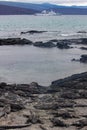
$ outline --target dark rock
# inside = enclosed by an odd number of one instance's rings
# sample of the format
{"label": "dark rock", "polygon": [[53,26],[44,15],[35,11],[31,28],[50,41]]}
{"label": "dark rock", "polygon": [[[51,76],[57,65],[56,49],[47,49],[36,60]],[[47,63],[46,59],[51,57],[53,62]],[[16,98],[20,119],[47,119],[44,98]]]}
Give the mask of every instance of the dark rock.
{"label": "dark rock", "polygon": [[79,59],[76,59],[74,57],[71,61],[79,62]]}
{"label": "dark rock", "polygon": [[87,63],[87,55],[85,54],[80,56],[82,57],[79,59],[75,59],[75,58],[70,61],[78,61],[82,63]]}
{"label": "dark rock", "polygon": [[67,124],[63,123],[65,122],[57,118],[54,118],[51,120],[53,124],[53,126],[57,126],[58,128],[58,126],[61,127],[67,127]]}
{"label": "dark rock", "polygon": [[20,40],[22,41],[20,41],[22,45],[32,45],[32,41],[28,40],[24,38],[22,39]]}
{"label": "dark rock", "polygon": [[87,91],[85,90],[86,91],[79,92],[80,98],[87,99]]}
{"label": "dark rock", "polygon": [[76,33],[87,33],[86,31],[79,31]]}
{"label": "dark rock", "polygon": [[14,89],[17,91],[18,90],[20,90],[29,94],[29,93],[32,94],[38,94],[47,92],[47,91],[46,87],[41,86],[37,83],[35,82],[33,82],[29,84],[20,84],[16,85]]}
{"label": "dark rock", "polygon": [[42,42],[35,42],[33,45],[37,47],[47,48],[51,48],[57,46],[55,44],[49,41],[44,43]]}
{"label": "dark rock", "polygon": [[70,112],[66,110],[58,110],[58,112],[53,113],[55,117],[62,117],[63,119],[76,118],[76,116],[75,112]]}
{"label": "dark rock", "polygon": [[35,30],[31,30],[26,32],[21,32],[21,34],[28,34],[26,33],[32,34],[34,34],[37,33],[35,34],[47,32],[48,31],[41,31]]}
{"label": "dark rock", "polygon": [[19,103],[12,103],[10,104],[11,106],[11,112],[14,112],[19,111],[23,109],[25,109],[24,105]]}
{"label": "dark rock", "polygon": [[47,110],[56,110],[62,108],[67,108],[67,107],[71,108],[75,106],[77,104],[71,100],[63,100],[65,99],[60,100],[60,98],[58,101],[58,98],[55,100],[52,99],[51,102],[47,103],[43,102],[44,103],[40,103],[36,105],[35,106],[36,109]]}
{"label": "dark rock", "polygon": [[62,40],[57,42],[57,47],[60,49],[67,49],[72,48],[70,46],[70,42],[66,40]]}
{"label": "dark rock", "polygon": [[26,124],[22,125],[14,125],[16,126],[10,125],[11,126],[6,125],[2,125],[0,126],[0,130],[1,130],[14,129],[19,129],[31,126],[31,124]]}
{"label": "dark rock", "polygon": [[32,41],[26,39],[16,38],[9,38],[7,39],[0,39],[0,45],[27,45],[25,44],[30,45],[32,44]]}
{"label": "dark rock", "polygon": [[63,92],[63,94],[61,94],[61,97],[65,99],[76,99],[80,98],[80,94],[78,92],[76,93],[72,91],[73,92]]}
{"label": "dark rock", "polygon": [[80,47],[80,49],[85,50],[87,50],[87,47]]}
{"label": "dark rock", "polygon": [[0,85],[0,89],[3,89],[3,91],[5,87],[6,89],[7,84],[5,82],[1,82]]}
{"label": "dark rock", "polygon": [[59,108],[59,106],[58,105],[53,103],[54,104],[50,103],[45,103],[41,104],[38,104],[34,106],[36,109],[47,110],[55,110]]}
{"label": "dark rock", "polygon": [[79,43],[82,44],[87,45],[87,38],[83,38],[80,40],[83,40]]}
{"label": "dark rock", "polygon": [[[50,87],[52,90],[59,91],[60,86],[61,87],[63,88],[67,88],[72,89],[70,88],[77,89],[81,89],[79,88],[84,89],[86,89],[87,87],[86,83],[87,85],[87,72],[79,74],[76,74],[66,78],[57,80],[52,82],[51,86]],[[84,82],[82,83],[84,83],[84,85],[80,83]],[[84,80],[85,77],[85,82]],[[82,80],[83,80],[84,81],[82,81]]]}
{"label": "dark rock", "polygon": [[83,55],[81,55],[80,62],[85,63],[87,63],[87,55],[85,54]]}
{"label": "dark rock", "polygon": [[70,61],[76,61],[76,59],[74,58]]}
{"label": "dark rock", "polygon": [[54,39],[50,40],[50,42],[58,42],[58,40],[57,39]]}
{"label": "dark rock", "polygon": [[78,120],[78,121],[72,124],[73,125],[77,127],[79,127],[84,128],[82,127],[87,126],[87,119],[81,119],[83,120]]}
{"label": "dark rock", "polygon": [[78,46],[78,44],[87,45],[87,38],[81,38],[77,39],[72,39],[68,40],[72,42],[71,43],[77,44]]}

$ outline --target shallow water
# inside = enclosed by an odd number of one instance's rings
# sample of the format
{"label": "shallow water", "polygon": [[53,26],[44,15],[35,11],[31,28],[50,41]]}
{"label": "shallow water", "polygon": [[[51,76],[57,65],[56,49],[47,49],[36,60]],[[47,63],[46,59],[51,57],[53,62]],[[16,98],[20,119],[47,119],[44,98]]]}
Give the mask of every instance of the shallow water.
{"label": "shallow water", "polygon": [[81,54],[86,53],[86,51],[83,51],[83,52],[79,49],[76,48],[67,50],[60,50],[57,48],[47,49],[39,48],[31,46],[1,46],[0,49],[0,77],[1,81],[5,81],[11,83],[29,83],[33,81],[37,82],[42,85],[48,85],[54,80],[68,76],[72,74],[82,72],[87,70],[87,64],[83,64],[78,62],[72,62],[71,59],[74,58],[79,58]]}

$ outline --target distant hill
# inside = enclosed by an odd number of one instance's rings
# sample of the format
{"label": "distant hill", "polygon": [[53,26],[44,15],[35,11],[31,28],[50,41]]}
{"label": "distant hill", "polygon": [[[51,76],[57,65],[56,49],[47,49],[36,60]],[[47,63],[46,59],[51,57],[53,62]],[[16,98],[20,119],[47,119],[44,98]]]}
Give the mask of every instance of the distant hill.
{"label": "distant hill", "polygon": [[38,4],[30,3],[15,2],[5,1],[0,1],[0,14],[4,14],[2,15],[9,14],[7,15],[12,14],[12,15],[15,14],[34,14],[40,12],[44,11],[42,10],[46,10],[51,11],[52,10],[56,12],[57,13],[59,13],[65,15],[87,15],[87,6],[69,6],[71,7],[67,6],[64,6],[58,5],[47,3]]}
{"label": "distant hill", "polygon": [[0,1],[0,5],[6,5],[10,6],[23,8],[30,9],[34,9],[38,11],[42,11],[46,9],[46,10],[51,8],[55,6],[57,6],[49,3],[38,4],[30,3],[16,2],[4,1]]}
{"label": "distant hill", "polygon": [[58,12],[64,15],[87,15],[87,8],[83,8],[77,7],[79,8],[74,7],[70,7],[62,8],[58,7],[60,8],[53,8],[52,10],[56,12]]}
{"label": "distant hill", "polygon": [[31,9],[27,9],[23,8],[10,6],[6,5],[0,5],[0,15],[18,15],[27,14],[31,15],[37,13],[35,12],[39,13],[37,12],[39,11]]}

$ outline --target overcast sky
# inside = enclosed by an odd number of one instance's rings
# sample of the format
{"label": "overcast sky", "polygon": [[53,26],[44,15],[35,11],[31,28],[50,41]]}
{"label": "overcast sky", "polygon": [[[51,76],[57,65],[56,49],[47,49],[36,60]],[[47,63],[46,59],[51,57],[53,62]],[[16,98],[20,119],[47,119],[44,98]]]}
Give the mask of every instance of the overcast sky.
{"label": "overcast sky", "polygon": [[[24,2],[28,2],[32,3],[33,2],[38,3],[39,2],[40,3],[45,2],[49,2],[58,4],[69,5],[87,5],[87,0],[3,0],[4,1],[15,1]],[[2,0],[0,0],[1,2]]]}

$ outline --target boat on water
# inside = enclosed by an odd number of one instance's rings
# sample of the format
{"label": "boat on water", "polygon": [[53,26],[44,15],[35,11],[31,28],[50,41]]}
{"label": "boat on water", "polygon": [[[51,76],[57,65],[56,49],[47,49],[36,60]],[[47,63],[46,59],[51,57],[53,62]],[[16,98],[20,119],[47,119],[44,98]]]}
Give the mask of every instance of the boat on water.
{"label": "boat on water", "polygon": [[50,11],[44,10],[40,13],[37,13],[34,15],[39,16],[56,16],[61,14],[55,12],[52,10]]}

